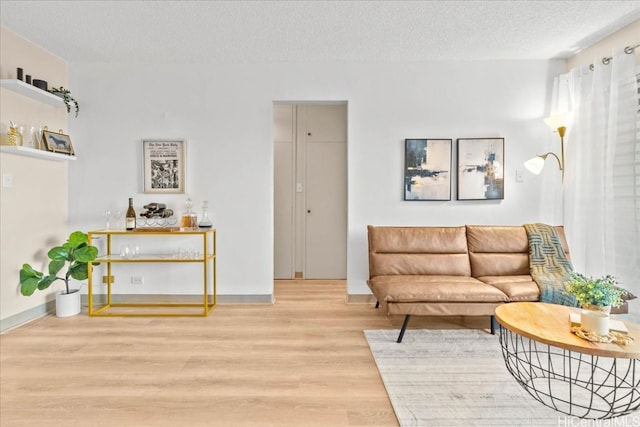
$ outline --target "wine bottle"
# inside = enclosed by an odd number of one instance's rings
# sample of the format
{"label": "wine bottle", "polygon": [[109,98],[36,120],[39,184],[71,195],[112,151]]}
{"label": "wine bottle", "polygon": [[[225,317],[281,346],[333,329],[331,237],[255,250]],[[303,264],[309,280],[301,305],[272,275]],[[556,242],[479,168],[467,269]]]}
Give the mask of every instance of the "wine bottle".
{"label": "wine bottle", "polygon": [[126,229],[130,231],[136,228],[136,216],[135,211],[133,207],[133,198],[129,198],[129,205],[126,214]]}
{"label": "wine bottle", "polygon": [[149,203],[151,204],[143,205],[144,209],[146,209],[150,211],[160,211],[166,208],[166,204],[162,203]]}

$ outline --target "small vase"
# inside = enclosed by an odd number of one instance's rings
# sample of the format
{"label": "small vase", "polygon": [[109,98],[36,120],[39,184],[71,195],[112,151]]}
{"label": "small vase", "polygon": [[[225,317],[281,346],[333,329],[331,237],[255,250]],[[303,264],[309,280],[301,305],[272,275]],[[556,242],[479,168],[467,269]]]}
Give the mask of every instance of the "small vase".
{"label": "small vase", "polygon": [[583,331],[601,336],[606,336],[609,332],[609,318],[611,307],[609,306],[585,306],[581,313],[581,327]]}

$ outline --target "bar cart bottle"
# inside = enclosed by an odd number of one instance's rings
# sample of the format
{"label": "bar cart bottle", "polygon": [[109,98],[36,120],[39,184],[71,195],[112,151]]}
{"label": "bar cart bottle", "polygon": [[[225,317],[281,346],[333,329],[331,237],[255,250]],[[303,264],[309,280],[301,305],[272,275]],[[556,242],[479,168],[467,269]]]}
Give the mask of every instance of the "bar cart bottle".
{"label": "bar cart bottle", "polygon": [[208,207],[208,201],[203,201],[202,210],[202,215],[200,223],[197,225],[201,228],[211,228],[213,225],[211,219],[209,218]]}

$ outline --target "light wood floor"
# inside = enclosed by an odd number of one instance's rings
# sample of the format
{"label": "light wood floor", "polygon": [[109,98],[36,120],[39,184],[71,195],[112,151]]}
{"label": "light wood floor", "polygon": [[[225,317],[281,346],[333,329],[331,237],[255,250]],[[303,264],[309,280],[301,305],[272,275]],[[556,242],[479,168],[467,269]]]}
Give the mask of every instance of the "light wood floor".
{"label": "light wood floor", "polygon": [[[207,318],[90,318],[83,314],[70,318],[45,317],[0,336],[0,425],[4,427],[23,426],[380,426],[397,426],[397,421],[363,334],[362,330],[400,328],[402,318],[389,318],[370,304],[346,304],[346,286],[344,281],[275,281],[276,304],[270,305],[219,305]],[[414,318],[409,328],[488,328],[488,318]]]}

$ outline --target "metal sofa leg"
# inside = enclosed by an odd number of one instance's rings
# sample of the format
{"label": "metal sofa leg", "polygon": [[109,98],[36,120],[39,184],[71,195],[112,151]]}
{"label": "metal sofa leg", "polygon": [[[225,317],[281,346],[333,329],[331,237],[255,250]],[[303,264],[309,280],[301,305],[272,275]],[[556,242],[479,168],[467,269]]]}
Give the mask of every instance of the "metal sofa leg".
{"label": "metal sofa leg", "polygon": [[408,324],[410,317],[410,315],[406,315],[399,335],[397,341],[397,343],[401,343],[402,340]]}
{"label": "metal sofa leg", "polygon": [[375,306],[376,309],[379,308],[380,303],[379,300],[377,300]]}
{"label": "metal sofa leg", "polygon": [[490,326],[490,330],[492,335],[495,335],[496,324],[496,320],[494,315],[491,315],[490,318],[491,325]]}

